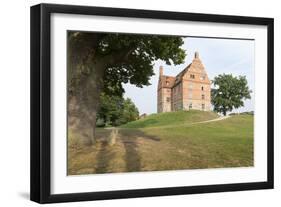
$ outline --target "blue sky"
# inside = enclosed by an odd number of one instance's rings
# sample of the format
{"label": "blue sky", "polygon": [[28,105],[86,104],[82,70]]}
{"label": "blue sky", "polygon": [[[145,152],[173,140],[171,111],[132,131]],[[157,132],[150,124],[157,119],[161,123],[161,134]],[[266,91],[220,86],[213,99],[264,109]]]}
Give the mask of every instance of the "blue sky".
{"label": "blue sky", "polygon": [[204,65],[209,77],[211,80],[216,76],[223,73],[232,74],[235,76],[242,75],[246,76],[250,88],[253,92],[251,94],[251,99],[244,102],[244,106],[234,112],[240,112],[254,110],[254,40],[221,39],[211,38],[186,37],[184,40],[184,45],[181,47],[186,51],[187,55],[184,64],[173,66],[175,65],[169,66],[161,61],[156,61],[154,65],[154,71],[155,75],[151,77],[150,81],[151,85],[140,88],[130,84],[124,84],[125,96],[131,98],[138,108],[140,113],[140,114],[145,113],[149,114],[157,112],[157,87],[159,75],[159,67],[161,64],[164,68],[164,74],[174,76],[184,69],[193,59],[195,51],[199,51],[199,56]]}

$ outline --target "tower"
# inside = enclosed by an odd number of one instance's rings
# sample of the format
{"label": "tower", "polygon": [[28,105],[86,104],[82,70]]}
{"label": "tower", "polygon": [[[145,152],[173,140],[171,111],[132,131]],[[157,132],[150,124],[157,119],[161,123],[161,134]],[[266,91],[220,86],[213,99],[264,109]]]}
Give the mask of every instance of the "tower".
{"label": "tower", "polygon": [[174,83],[175,78],[170,76],[166,76],[162,73],[164,72],[163,66],[160,66],[159,71],[159,77],[157,93],[157,112],[159,113],[163,112],[167,112],[171,111],[172,100],[171,95],[171,89]]}

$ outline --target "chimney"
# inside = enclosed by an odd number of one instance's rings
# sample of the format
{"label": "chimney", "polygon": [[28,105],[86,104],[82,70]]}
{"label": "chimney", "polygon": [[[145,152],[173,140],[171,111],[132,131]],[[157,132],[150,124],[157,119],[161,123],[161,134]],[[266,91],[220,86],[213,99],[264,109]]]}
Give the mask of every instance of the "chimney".
{"label": "chimney", "polygon": [[160,66],[159,71],[159,76],[163,76],[163,66]]}
{"label": "chimney", "polygon": [[196,51],[195,54],[194,58],[196,59],[199,58],[199,52]]}

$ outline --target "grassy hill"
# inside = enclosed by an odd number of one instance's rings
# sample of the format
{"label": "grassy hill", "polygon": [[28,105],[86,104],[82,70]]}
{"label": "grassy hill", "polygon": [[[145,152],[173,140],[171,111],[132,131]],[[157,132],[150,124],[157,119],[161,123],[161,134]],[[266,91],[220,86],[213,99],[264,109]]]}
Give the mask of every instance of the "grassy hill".
{"label": "grassy hill", "polygon": [[205,121],[217,118],[218,116],[216,113],[212,112],[207,112],[195,110],[191,110],[189,111],[183,111],[171,112],[155,114],[150,115],[145,118],[134,121],[121,126],[121,128],[144,128],[151,127],[170,126],[174,126],[186,124],[192,124],[190,123]]}
{"label": "grassy hill", "polygon": [[254,116],[250,115],[236,115],[223,120],[212,122],[192,125],[158,128],[146,128],[141,130],[153,137],[161,137],[161,141],[167,145],[166,149],[163,147],[157,151],[165,151],[169,156],[164,159],[165,155],[162,156],[158,155],[155,157],[159,157],[158,163],[156,168],[166,169],[171,167],[172,160],[176,160],[172,168],[180,168],[184,165],[187,168],[207,168],[228,167],[251,166],[253,165],[253,120]]}
{"label": "grassy hill", "polygon": [[76,141],[80,139],[82,134],[73,134],[69,129],[68,144],[68,174],[74,175],[81,174],[122,172],[152,171],[165,170],[194,169],[237,167],[246,167],[253,166],[254,160],[254,137],[253,133],[254,119],[254,115],[234,115],[226,119],[209,122],[197,123],[204,121],[213,119],[218,116],[214,113],[210,112],[192,111],[182,111],[150,115],[144,119],[129,123],[120,128],[116,144],[112,146],[108,145],[107,140],[112,129],[97,129],[96,137],[97,141],[96,145],[85,147],[80,146]]}

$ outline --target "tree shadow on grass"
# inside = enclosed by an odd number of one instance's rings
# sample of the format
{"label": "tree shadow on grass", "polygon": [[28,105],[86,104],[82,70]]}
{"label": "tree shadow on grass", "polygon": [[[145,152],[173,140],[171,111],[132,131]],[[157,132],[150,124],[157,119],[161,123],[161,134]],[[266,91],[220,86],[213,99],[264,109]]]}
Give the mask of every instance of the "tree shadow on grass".
{"label": "tree shadow on grass", "polygon": [[110,161],[114,158],[115,154],[115,153],[112,148],[105,139],[101,139],[97,144],[98,152],[96,156],[96,160],[97,160],[95,168],[96,173],[108,173],[109,171]]}
{"label": "tree shadow on grass", "polygon": [[[118,132],[117,142],[121,143],[124,147],[125,154],[124,156],[125,168],[124,172],[137,172],[141,170],[140,142],[138,141],[145,139],[152,141],[160,141],[159,137],[148,135],[142,131],[137,129],[119,129]],[[98,151],[96,156],[95,173],[105,173],[114,172],[114,169],[110,168],[110,161],[116,157],[115,147],[119,147],[116,145],[110,146],[108,143],[109,139],[109,135],[111,130],[108,129],[106,134],[104,130],[103,134],[99,134],[99,137],[96,148]]]}
{"label": "tree shadow on grass", "polygon": [[140,130],[134,129],[120,129],[119,132],[119,137],[124,146],[125,150],[125,155],[124,160],[126,164],[126,171],[129,172],[136,172],[141,170],[141,158],[139,150],[139,145],[138,140],[141,139],[148,139],[154,141],[160,141],[160,139],[156,137],[152,136],[146,134]]}

